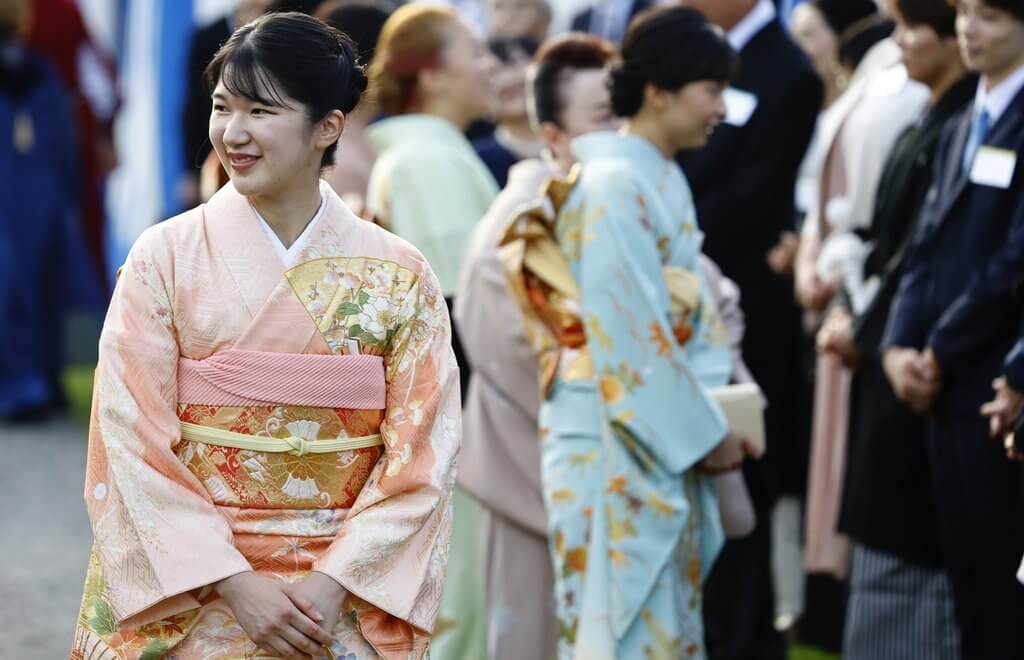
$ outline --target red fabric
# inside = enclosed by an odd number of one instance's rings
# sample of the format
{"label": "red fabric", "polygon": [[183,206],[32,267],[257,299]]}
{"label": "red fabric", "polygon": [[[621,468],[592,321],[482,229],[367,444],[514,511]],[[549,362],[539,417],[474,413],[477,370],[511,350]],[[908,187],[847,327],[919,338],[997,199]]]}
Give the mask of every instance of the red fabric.
{"label": "red fabric", "polygon": [[78,67],[78,58],[81,48],[92,47],[92,41],[78,7],[73,0],[33,0],[31,4],[31,25],[27,40],[29,46],[47,59],[60,77],[73,99],[76,118],[76,130],[82,169],[81,213],[84,233],[100,277],[106,280],[101,184],[111,163],[103,164],[99,152],[100,144],[110,145],[110,127],[99,120],[81,90]]}

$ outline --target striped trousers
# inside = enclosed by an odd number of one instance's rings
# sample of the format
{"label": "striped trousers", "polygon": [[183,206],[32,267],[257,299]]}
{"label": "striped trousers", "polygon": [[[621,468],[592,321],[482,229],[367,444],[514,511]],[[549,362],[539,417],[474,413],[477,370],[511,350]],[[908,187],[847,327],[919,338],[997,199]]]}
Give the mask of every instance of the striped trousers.
{"label": "striped trousers", "polygon": [[949,579],[943,571],[919,566],[892,555],[855,544],[853,552],[849,595],[842,656],[844,660],[960,660],[959,630],[956,622],[952,589]]}

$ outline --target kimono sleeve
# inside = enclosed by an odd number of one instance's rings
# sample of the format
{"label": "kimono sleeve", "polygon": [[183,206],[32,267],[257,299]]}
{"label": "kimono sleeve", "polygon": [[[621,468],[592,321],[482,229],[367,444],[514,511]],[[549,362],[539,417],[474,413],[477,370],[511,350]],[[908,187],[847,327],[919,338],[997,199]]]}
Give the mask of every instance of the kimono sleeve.
{"label": "kimono sleeve", "polygon": [[602,176],[586,187],[580,234],[579,276],[584,324],[599,388],[613,431],[633,449],[649,452],[669,473],[678,474],[690,468],[721,442],[727,430],[723,414],[699,383],[669,325],[669,299],[661,272],[661,260],[652,226],[639,186],[626,176]]}
{"label": "kimono sleeve", "polygon": [[452,520],[452,493],[455,476],[455,464],[460,442],[460,406],[458,372],[451,346],[451,326],[436,278],[425,264],[418,279],[399,309],[397,329],[386,357],[387,407],[381,430],[386,450],[333,543],[314,565],[314,569],[326,573],[370,606],[357,609],[360,630],[383,658],[423,657],[436,618],[444,583]]}
{"label": "kimono sleeve", "polygon": [[101,335],[90,428],[85,498],[95,537],[95,548],[102,570],[105,594],[119,623],[141,625],[198,607],[195,590],[251,568],[234,546],[231,530],[201,483],[172,451],[181,434],[176,411],[178,350],[167,259],[161,264],[158,255],[167,251],[157,227],[144,234],[130,254],[118,280]]}

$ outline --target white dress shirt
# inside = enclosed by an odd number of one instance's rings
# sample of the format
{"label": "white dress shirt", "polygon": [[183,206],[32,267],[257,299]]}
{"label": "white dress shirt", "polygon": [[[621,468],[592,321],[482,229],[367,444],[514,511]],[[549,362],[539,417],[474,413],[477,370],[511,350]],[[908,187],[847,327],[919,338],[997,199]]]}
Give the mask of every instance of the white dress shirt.
{"label": "white dress shirt", "polygon": [[1024,85],[1024,66],[1022,66],[997,85],[991,89],[987,89],[985,77],[979,80],[973,111],[975,116],[984,108],[988,112],[990,129],[995,126],[1010,104]]}

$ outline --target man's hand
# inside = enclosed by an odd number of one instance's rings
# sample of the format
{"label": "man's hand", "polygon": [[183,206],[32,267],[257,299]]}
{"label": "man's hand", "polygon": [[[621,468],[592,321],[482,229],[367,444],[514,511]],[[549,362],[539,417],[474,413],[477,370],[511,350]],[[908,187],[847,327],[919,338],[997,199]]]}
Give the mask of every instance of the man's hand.
{"label": "man's hand", "polygon": [[909,405],[915,412],[922,413],[930,408],[942,386],[941,370],[930,349],[924,354],[914,349],[899,347],[891,347],[885,353],[883,359],[883,367],[897,397]]}
{"label": "man's hand", "polygon": [[823,311],[835,294],[837,286],[833,283],[827,283],[820,279],[813,268],[797,269],[796,286],[796,293],[799,304],[807,311]]}
{"label": "man's hand", "polygon": [[325,618],[308,598],[290,593],[291,585],[279,580],[262,577],[251,571],[234,575],[215,584],[214,588],[227,603],[246,634],[265,651],[273,653],[287,660],[307,660],[323,653],[323,646],[330,644],[332,637],[320,624]]}
{"label": "man's hand", "polygon": [[321,616],[320,626],[329,634],[333,632],[339,618],[343,601],[347,595],[347,591],[337,582],[325,573],[313,571],[297,583],[286,586],[286,591],[295,603],[309,602]]}
{"label": "man's hand", "polygon": [[1004,436],[1004,447],[1006,451],[1006,454],[1009,459],[1017,462],[1024,463],[1024,454],[1018,451],[1015,446],[1014,433],[1010,433]]}
{"label": "man's hand", "polygon": [[793,273],[797,255],[800,244],[798,236],[794,232],[788,231],[784,231],[780,237],[779,243],[774,246],[769,252],[766,257],[767,262],[772,271],[780,275],[788,275]]}
{"label": "man's hand", "polygon": [[995,392],[995,398],[981,407],[981,414],[989,418],[990,432],[993,438],[1003,436],[1012,431],[1014,422],[1024,407],[1024,394],[1009,385],[1005,378],[1001,377],[993,381],[992,385]]}
{"label": "man's hand", "polygon": [[830,312],[817,335],[817,348],[819,352],[833,355],[837,358],[848,368],[854,368],[860,361],[861,355],[854,341],[853,318],[847,310],[837,307]]}

